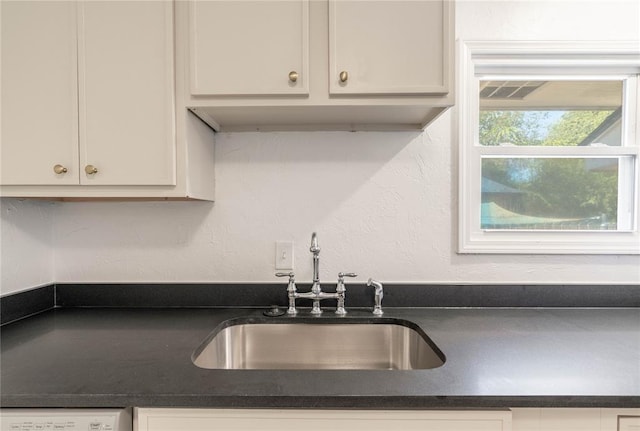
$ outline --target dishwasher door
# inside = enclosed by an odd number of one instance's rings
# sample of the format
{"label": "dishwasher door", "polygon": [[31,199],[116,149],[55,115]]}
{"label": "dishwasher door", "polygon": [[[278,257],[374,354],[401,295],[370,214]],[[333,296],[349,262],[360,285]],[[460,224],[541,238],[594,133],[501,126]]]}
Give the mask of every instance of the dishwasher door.
{"label": "dishwasher door", "polygon": [[40,430],[63,431],[133,431],[131,409],[41,409],[37,408],[21,409],[6,408],[0,410],[0,431],[9,431],[26,430],[35,431]]}

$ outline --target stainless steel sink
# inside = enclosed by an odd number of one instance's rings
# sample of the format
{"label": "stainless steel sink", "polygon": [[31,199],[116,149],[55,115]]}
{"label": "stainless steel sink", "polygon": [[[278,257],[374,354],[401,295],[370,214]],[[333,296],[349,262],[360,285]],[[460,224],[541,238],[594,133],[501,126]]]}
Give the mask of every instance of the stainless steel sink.
{"label": "stainless steel sink", "polygon": [[195,351],[191,359],[196,366],[208,369],[272,369],[349,370],[410,370],[435,368],[444,364],[444,356],[428,338],[417,330],[398,323],[242,323],[227,325],[212,334]]}

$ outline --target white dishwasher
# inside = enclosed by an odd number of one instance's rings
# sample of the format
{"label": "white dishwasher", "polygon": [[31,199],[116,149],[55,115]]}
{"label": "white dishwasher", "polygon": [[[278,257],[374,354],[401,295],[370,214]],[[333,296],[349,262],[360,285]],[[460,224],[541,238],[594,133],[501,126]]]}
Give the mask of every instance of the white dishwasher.
{"label": "white dishwasher", "polygon": [[38,408],[28,409],[19,409],[8,408],[0,410],[0,431],[20,431],[24,430],[35,431],[40,430],[63,431],[132,431],[132,420],[131,409],[42,409]]}

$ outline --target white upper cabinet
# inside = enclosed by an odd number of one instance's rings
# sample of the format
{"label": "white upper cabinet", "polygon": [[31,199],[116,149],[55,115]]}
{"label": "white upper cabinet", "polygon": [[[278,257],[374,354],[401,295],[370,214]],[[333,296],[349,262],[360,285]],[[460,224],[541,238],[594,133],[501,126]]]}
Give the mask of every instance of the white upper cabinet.
{"label": "white upper cabinet", "polygon": [[[45,184],[78,184],[79,179],[78,138],[77,56],[76,45],[76,5],[72,2],[1,1],[0,5],[1,25],[1,101],[0,180],[2,184],[40,185]],[[67,169],[66,173],[55,174],[54,168],[57,164],[60,171]]]}
{"label": "white upper cabinet", "polygon": [[2,1],[2,185],[168,185],[175,184],[175,156],[173,62],[173,6],[171,2],[122,1],[60,2]]}
{"label": "white upper cabinet", "polygon": [[308,94],[309,0],[269,1],[192,1],[189,6],[191,60],[191,92],[195,95],[285,95]]}
{"label": "white upper cabinet", "polygon": [[[90,1],[79,3],[79,50],[80,152],[81,180],[82,184],[109,185],[175,185],[175,155],[173,61],[173,9],[171,1]],[[99,171],[95,174],[86,174],[85,167],[92,165]]]}
{"label": "white upper cabinet", "polygon": [[[0,5],[2,54],[1,109],[2,114],[0,196],[75,199],[213,199],[213,133],[187,112],[184,102],[184,86],[176,87],[176,76],[186,82],[183,71],[175,69],[174,1],[23,1],[1,0]],[[178,102],[182,109],[175,109]]]}
{"label": "white upper cabinet", "polygon": [[275,0],[244,1],[191,0],[177,3],[177,10],[182,10],[177,20],[178,36],[183,31],[189,54],[185,67],[189,69],[190,97],[186,102],[187,106],[214,129],[223,131],[256,130],[395,130],[420,129],[453,104],[453,2],[446,0]]}
{"label": "white upper cabinet", "polygon": [[369,1],[329,0],[329,33],[330,93],[335,94],[446,94],[449,90],[448,58],[449,30],[445,25],[448,21],[450,1],[387,0]]}

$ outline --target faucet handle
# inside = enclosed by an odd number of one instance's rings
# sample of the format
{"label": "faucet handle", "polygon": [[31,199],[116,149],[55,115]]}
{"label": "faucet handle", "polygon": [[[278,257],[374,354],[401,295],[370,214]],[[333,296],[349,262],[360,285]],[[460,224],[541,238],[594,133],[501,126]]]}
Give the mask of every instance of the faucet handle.
{"label": "faucet handle", "polygon": [[297,290],[295,284],[295,274],[294,272],[290,272],[286,273],[279,272],[275,274],[278,277],[289,277],[287,289],[287,292],[294,294]]}
{"label": "faucet handle", "polygon": [[338,280],[336,292],[345,292],[346,290],[344,284],[344,277],[357,277],[357,273],[347,273],[339,272],[338,275]]}
{"label": "faucet handle", "polygon": [[297,290],[295,284],[295,274],[293,271],[287,273],[281,272],[275,273],[275,276],[280,277],[289,277],[287,288],[287,294],[289,302],[289,306],[287,312],[288,315],[296,315],[298,312],[295,305],[295,299],[297,294]]}
{"label": "faucet handle", "polygon": [[335,313],[336,315],[343,316],[347,314],[345,307],[345,301],[346,289],[344,283],[344,277],[355,277],[358,275],[355,273],[348,273],[338,272],[338,280],[336,288],[336,292],[338,301],[337,306]]}
{"label": "faucet handle", "polygon": [[294,272],[282,273],[284,272],[279,272],[275,274],[275,276],[280,277],[289,277],[288,284],[289,282],[289,287],[293,286],[294,291],[295,289],[295,274]]}

